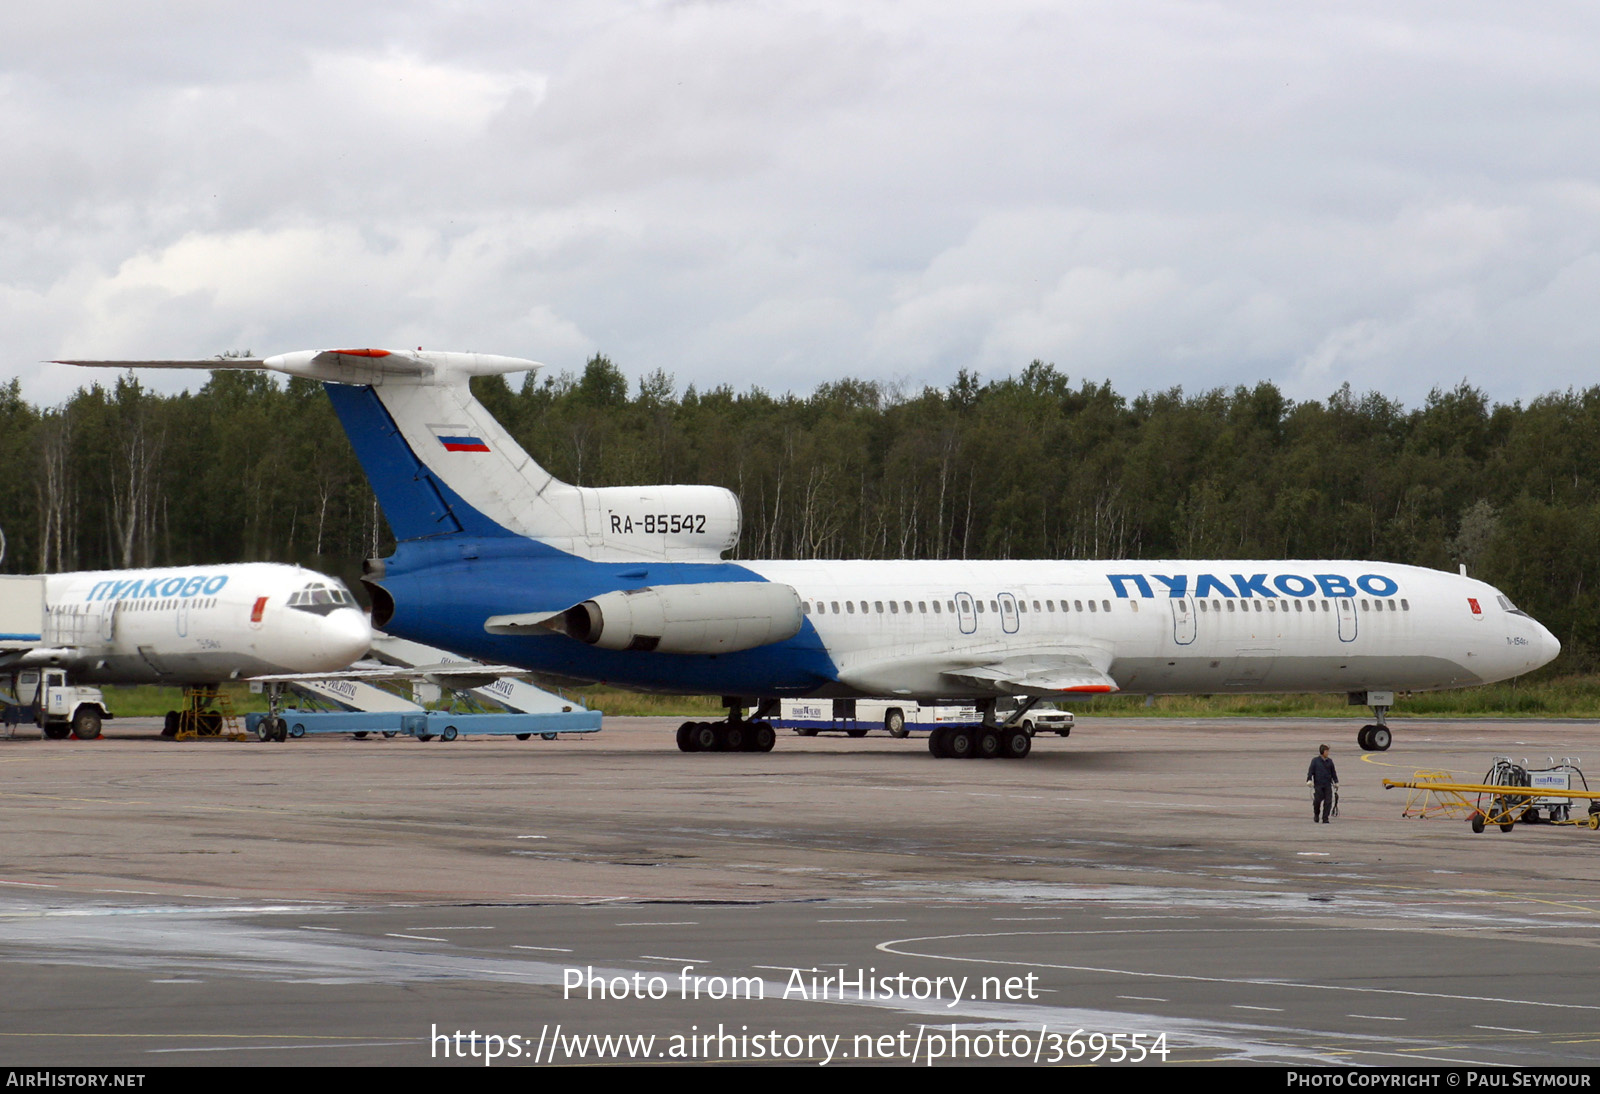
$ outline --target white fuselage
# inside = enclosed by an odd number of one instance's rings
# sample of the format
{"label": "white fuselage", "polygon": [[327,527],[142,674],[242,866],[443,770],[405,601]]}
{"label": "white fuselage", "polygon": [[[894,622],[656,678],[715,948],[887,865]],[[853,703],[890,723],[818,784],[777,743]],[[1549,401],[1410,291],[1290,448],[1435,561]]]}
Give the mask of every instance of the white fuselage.
{"label": "white fuselage", "polygon": [[132,570],[76,572],[47,576],[45,590],[45,621],[41,648],[23,656],[17,663],[63,665],[77,682],[200,684],[267,673],[310,672],[344,668],[365,653],[370,643],[370,624],[338,581],[296,566],[263,563]]}
{"label": "white fuselage", "polygon": [[951,666],[1086,652],[1125,691],[1144,693],[1425,690],[1466,686],[1506,679],[1546,664],[1560,649],[1553,635],[1487,584],[1458,574],[1400,565],[1351,561],[1125,561],[751,562],[742,565],[770,581],[791,584],[846,690],[857,694],[957,698],[1007,691],[951,687]]}

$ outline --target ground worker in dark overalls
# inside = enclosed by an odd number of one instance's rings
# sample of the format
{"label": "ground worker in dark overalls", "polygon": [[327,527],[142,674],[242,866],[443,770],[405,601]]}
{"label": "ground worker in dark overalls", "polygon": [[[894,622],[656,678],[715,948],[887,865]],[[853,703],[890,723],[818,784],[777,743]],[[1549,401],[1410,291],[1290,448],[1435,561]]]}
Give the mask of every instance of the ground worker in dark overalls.
{"label": "ground worker in dark overalls", "polygon": [[1334,763],[1331,759],[1329,746],[1324,744],[1319,747],[1319,754],[1311,761],[1307,775],[1307,785],[1314,787],[1313,808],[1313,822],[1328,823],[1336,787],[1339,781]]}

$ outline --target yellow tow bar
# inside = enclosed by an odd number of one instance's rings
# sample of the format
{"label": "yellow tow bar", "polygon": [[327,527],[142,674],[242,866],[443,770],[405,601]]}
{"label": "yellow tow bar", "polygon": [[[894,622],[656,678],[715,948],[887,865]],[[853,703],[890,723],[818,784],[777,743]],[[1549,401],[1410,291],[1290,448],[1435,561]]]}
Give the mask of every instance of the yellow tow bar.
{"label": "yellow tow bar", "polygon": [[1571,820],[1552,823],[1584,826],[1590,829],[1600,829],[1600,792],[1475,783],[1451,783],[1427,781],[1383,779],[1385,789],[1404,788],[1478,795],[1478,800],[1468,819],[1474,833],[1481,833],[1488,824],[1498,825],[1502,832],[1507,832],[1534,807],[1533,800],[1540,797],[1560,797],[1591,800],[1589,814]]}

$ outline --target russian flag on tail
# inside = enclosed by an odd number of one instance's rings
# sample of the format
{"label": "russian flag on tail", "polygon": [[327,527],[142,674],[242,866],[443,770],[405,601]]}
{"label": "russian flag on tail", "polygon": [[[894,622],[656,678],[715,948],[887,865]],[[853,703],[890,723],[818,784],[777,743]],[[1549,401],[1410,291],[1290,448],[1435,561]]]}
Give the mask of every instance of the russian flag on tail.
{"label": "russian flag on tail", "polygon": [[489,452],[490,448],[483,440],[475,436],[467,435],[459,436],[438,436],[439,440],[447,451],[454,452]]}

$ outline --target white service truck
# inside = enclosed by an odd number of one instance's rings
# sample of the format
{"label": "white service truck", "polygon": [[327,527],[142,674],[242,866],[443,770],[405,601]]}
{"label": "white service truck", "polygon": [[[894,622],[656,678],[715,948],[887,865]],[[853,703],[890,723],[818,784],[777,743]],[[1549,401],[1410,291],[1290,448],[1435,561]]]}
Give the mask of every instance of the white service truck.
{"label": "white service truck", "polygon": [[9,727],[24,724],[38,725],[46,738],[60,740],[74,734],[81,740],[93,740],[100,736],[103,721],[112,717],[99,688],[70,684],[64,668],[18,669],[7,678],[0,677],[0,683],[9,683],[12,700],[0,699],[5,723]]}

